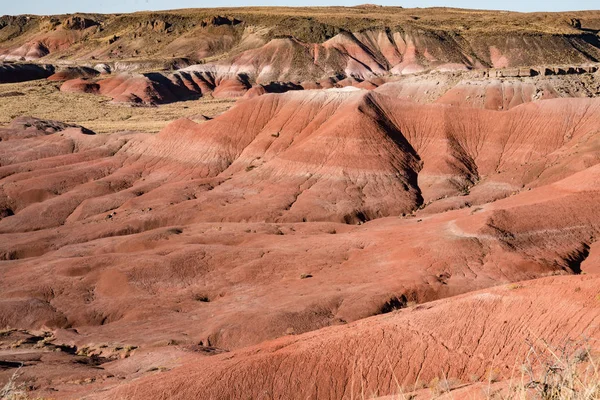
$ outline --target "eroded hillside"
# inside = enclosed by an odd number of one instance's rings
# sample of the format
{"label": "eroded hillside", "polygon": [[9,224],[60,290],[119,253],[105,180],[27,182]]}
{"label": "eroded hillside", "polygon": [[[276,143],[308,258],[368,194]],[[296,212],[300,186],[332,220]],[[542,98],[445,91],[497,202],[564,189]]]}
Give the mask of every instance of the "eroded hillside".
{"label": "eroded hillside", "polygon": [[[597,358],[600,209],[600,79],[599,12],[525,14],[444,9],[361,8],[267,8],[192,10],[121,15],[18,16],[0,19],[0,122],[0,304],[0,377],[15,394],[45,398],[164,399],[300,398],[345,399],[397,396],[472,398],[515,395],[514,370],[520,371],[538,345],[550,350],[586,339],[586,356],[577,358],[581,369]],[[520,388],[535,396],[533,381]]]}

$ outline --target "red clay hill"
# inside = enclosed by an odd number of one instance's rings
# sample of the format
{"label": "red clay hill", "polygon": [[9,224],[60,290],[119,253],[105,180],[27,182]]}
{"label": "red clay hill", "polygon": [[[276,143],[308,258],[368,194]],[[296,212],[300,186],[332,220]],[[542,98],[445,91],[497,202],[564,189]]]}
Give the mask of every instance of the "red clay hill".
{"label": "red clay hill", "polygon": [[[153,105],[198,96],[239,98],[229,111],[201,123],[178,118],[157,134],[130,132],[98,134],[76,124],[21,116],[0,130],[0,328],[0,377],[10,390],[41,398],[152,399],[314,398],[319,399],[387,398],[405,393],[420,399],[444,394],[456,398],[488,398],[492,389],[510,396],[516,372],[533,354],[587,340],[578,367],[596,358],[600,304],[598,300],[600,213],[600,104],[596,63],[598,13],[522,14],[453,10],[364,7],[357,8],[220,10],[58,17],[2,17],[5,59],[36,51],[44,63],[63,57],[73,62],[56,67],[8,62],[4,68],[64,81],[61,96],[73,91],[108,96],[119,102]],[[114,72],[137,65],[135,60],[115,60],[150,43],[148,57],[168,53],[182,58],[178,71]],[[93,56],[102,66],[81,63]],[[538,357],[531,374],[543,367]],[[468,12],[466,26],[456,24]]]}

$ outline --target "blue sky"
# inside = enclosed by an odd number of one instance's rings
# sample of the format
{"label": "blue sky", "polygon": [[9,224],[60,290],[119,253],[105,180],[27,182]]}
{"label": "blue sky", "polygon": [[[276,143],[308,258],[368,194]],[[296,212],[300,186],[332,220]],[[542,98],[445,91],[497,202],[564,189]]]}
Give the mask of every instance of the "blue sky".
{"label": "blue sky", "polygon": [[46,0],[0,0],[0,15],[8,14],[12,15],[28,13],[33,14],[55,14],[80,12],[93,12],[104,13],[127,12],[146,10],[158,10],[182,8],[215,7],[233,7],[254,5],[261,6],[272,6],[276,5],[287,6],[312,6],[329,5],[346,6],[364,3],[372,3],[408,7],[421,7],[442,6],[466,8],[493,9],[501,9],[527,12],[534,11],[553,11],[586,10],[600,9],[599,0],[576,0],[572,1],[556,0],[423,0],[411,0],[397,1],[393,0],[365,1],[358,0],[353,2],[346,0],[220,0],[212,2],[204,0],[60,0],[56,1]]}

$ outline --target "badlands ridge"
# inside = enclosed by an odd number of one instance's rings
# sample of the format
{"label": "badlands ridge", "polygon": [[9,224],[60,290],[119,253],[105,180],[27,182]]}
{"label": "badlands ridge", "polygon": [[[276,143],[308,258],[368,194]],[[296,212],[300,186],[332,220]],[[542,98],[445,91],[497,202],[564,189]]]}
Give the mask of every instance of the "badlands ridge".
{"label": "badlands ridge", "polygon": [[[513,381],[533,348],[552,349],[586,340],[591,360],[597,355],[599,329],[600,212],[600,12],[524,14],[467,10],[382,8],[368,5],[350,8],[264,8],[193,10],[115,15],[7,16],[0,18],[0,100],[16,103],[21,96],[35,96],[32,80],[62,99],[100,97],[105,110],[181,108],[225,98],[234,105],[223,113],[175,119],[156,134],[129,127],[110,134],[95,132],[72,121],[56,121],[19,111],[0,131],[0,329],[0,379],[13,385],[9,389],[34,398],[141,399],[301,399],[405,398],[490,398],[515,396]],[[531,371],[544,369],[538,358]]]}

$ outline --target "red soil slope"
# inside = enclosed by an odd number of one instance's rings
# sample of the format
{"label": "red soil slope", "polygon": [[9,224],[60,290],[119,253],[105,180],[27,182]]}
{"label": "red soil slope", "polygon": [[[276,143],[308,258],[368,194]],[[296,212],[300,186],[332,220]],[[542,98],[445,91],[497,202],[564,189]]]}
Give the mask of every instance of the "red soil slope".
{"label": "red soil slope", "polygon": [[[599,99],[553,99],[519,105],[505,111],[408,102],[374,91],[338,88],[265,95],[242,101],[223,115],[198,125],[186,119],[173,122],[157,135],[135,134],[94,135],[78,126],[24,119],[0,131],[0,325],[32,330],[52,330],[56,340],[76,352],[86,348],[115,363],[102,367],[122,372],[94,376],[96,384],[83,388],[33,366],[28,375],[43,395],[53,386],[66,398],[114,386],[122,376],[139,378],[145,362],[178,364],[197,377],[192,385],[181,385],[177,371],[138,382],[141,386],[114,388],[97,396],[148,396],[148,391],[179,394],[180,398],[230,398],[246,392],[252,398],[267,387],[272,397],[350,397],[358,364],[364,366],[362,386],[383,396],[393,391],[395,373],[405,385],[421,374],[427,380],[439,373],[433,360],[461,380],[472,374],[482,379],[492,353],[503,366],[519,354],[529,309],[539,309],[546,316],[527,323],[549,339],[559,340],[559,333],[593,329],[595,278],[559,277],[529,284],[522,292],[500,288],[421,306],[347,326],[337,326],[401,308],[510,282],[598,269],[592,252],[600,229]],[[130,82],[116,77],[95,89],[120,95]],[[115,347],[138,346],[138,355],[118,362]],[[574,282],[583,289],[572,293],[560,282]],[[327,379],[312,375],[322,367],[332,371]],[[327,328],[261,345],[262,341]],[[65,354],[58,365],[74,373]],[[214,353],[232,351],[222,356],[207,357],[189,352]],[[452,323],[464,317],[464,334]],[[166,343],[184,345],[183,354]],[[213,379],[220,374],[237,382]],[[386,354],[392,367],[381,363]],[[293,374],[299,380],[279,378]],[[554,328],[564,323],[567,332]]]}
{"label": "red soil slope", "polygon": [[[0,387],[14,376],[32,398],[97,399],[200,398],[349,399],[393,396],[443,379],[460,382],[461,390],[448,393],[448,398],[483,398],[492,376],[504,393],[533,342],[556,347],[587,337],[594,358],[598,347],[600,247],[600,73],[599,12],[555,13],[517,13],[447,9],[409,9],[364,5],[359,7],[210,9],[131,14],[0,17],[0,83],[46,78],[61,82],[59,97],[81,92],[109,97],[115,102],[150,106],[204,97],[240,99],[229,111],[198,124],[186,119],[175,120],[156,135],[122,132],[103,136],[73,124],[21,116],[0,131]],[[430,390],[415,390],[416,399],[431,397]]]}
{"label": "red soil slope", "polygon": [[[393,313],[297,336],[289,336],[246,349],[213,356],[182,356],[181,365],[168,372],[151,374],[129,385],[122,385],[92,397],[97,399],[117,397],[135,399],[192,399],[200,397],[210,399],[245,398],[313,398],[346,399],[395,395],[401,398],[406,393],[435,381],[453,380],[465,385],[475,380],[486,381],[492,372],[495,380],[520,380],[519,363],[525,361],[530,342],[540,346],[563,346],[566,339],[581,341],[583,335],[597,337],[600,312],[597,297],[598,276],[584,278],[580,277],[547,278],[518,285],[510,285],[473,293],[446,300],[410,307]],[[488,383],[464,396],[451,393],[446,397],[455,399],[487,398]],[[425,394],[422,398],[430,398],[430,392]]]}

